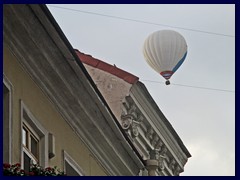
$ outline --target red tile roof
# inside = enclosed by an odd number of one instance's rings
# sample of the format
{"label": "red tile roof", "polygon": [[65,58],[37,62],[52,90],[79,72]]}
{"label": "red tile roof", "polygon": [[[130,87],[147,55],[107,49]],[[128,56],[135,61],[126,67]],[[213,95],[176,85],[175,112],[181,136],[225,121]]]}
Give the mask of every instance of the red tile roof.
{"label": "red tile roof", "polygon": [[84,63],[91,66],[109,73],[118,77],[131,84],[132,84],[136,83],[139,79],[139,78],[117,67],[109,64],[107,63],[92,57],[93,56],[88,55],[83,53],[78,50],[75,50],[75,51],[82,63]]}

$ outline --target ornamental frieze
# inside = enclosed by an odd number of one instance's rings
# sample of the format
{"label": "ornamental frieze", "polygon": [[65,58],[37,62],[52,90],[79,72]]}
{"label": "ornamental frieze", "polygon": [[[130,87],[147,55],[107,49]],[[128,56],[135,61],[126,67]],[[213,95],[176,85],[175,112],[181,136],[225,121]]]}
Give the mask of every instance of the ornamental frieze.
{"label": "ornamental frieze", "polygon": [[157,160],[158,167],[157,170],[160,175],[166,174],[170,174],[176,176],[178,176],[181,171],[182,173],[182,168],[177,162],[175,158],[164,142],[160,137],[159,132],[157,133],[155,129],[149,122],[130,96],[125,98],[125,102],[123,102],[121,119],[120,120],[122,127],[132,139],[135,145],[139,147],[143,152],[141,153],[145,160]]}

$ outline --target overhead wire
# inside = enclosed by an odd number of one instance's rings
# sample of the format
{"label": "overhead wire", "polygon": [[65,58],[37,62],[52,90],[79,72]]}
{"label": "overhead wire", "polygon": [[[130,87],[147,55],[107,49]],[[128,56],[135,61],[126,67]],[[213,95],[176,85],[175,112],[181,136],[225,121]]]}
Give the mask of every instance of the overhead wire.
{"label": "overhead wire", "polygon": [[128,18],[117,16],[110,15],[98,13],[88,11],[84,11],[82,10],[69,8],[56,6],[54,5],[48,5],[48,6],[61,9],[72,11],[88,14],[96,15],[105,17],[119,19],[129,21],[141,23],[153,25],[168,27],[173,28],[180,29],[184,30],[197,32],[209,34],[214,35],[229,37],[234,38],[232,37],[236,37],[233,35],[225,34],[213,32],[206,31],[194,29],[181,27],[158,23],[145,21],[134,19]]}
{"label": "overhead wire", "polygon": [[[117,16],[102,14],[88,11],[84,11],[82,10],[69,8],[56,6],[54,5],[48,5],[48,6],[61,9],[72,11],[89,14],[101,16],[118,19],[130,21],[141,23],[149,24],[154,25],[169,27],[174,28],[181,29],[189,31],[193,31],[197,32],[210,34],[215,35],[230,37],[234,37],[236,36],[224,34],[212,32],[199,30],[174,26],[163,24],[151,22],[139,20],[127,18]],[[223,89],[211,88],[207,87],[203,87],[187,85],[171,83],[171,85],[180,86],[184,87],[195,88],[209,90],[220,91],[224,92],[235,93],[235,91]],[[158,83],[165,84],[164,82],[148,80],[142,80],[142,81],[154,83]]]}
{"label": "overhead wire", "polygon": [[[235,93],[235,91],[223,89],[212,88],[206,87],[195,86],[189,85],[185,85],[181,84],[171,83],[171,85],[181,86],[186,87],[193,88],[202,89],[209,90],[220,91],[224,92]],[[143,80],[145,79],[141,80],[142,81],[154,83],[166,84],[163,82],[157,81],[147,80]]]}

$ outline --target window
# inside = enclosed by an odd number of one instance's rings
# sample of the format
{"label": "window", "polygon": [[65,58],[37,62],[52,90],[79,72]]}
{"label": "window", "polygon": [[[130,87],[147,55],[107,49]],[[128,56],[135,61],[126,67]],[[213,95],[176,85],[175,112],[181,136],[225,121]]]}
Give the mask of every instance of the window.
{"label": "window", "polygon": [[6,162],[11,163],[12,139],[12,86],[10,82],[6,77],[4,74],[3,79],[3,162]]}
{"label": "window", "polygon": [[64,165],[64,172],[65,172],[67,176],[83,176],[84,174],[82,169],[81,168],[66,151],[63,151]]}
{"label": "window", "polygon": [[27,171],[29,171],[31,164],[38,164],[43,167],[49,166],[48,165],[48,133],[46,130],[40,123],[32,114],[23,102],[21,100],[21,117],[22,127],[21,134],[22,140],[21,138],[22,146],[22,151],[21,149],[22,155],[22,164],[21,164],[23,169]]}
{"label": "window", "polygon": [[37,135],[33,130],[30,130],[29,126],[26,125],[26,122],[24,122],[22,128],[22,136],[23,154],[24,166],[23,166],[25,171],[29,171],[30,170],[30,166],[32,163],[37,164],[39,163],[39,139],[40,139]]}
{"label": "window", "polygon": [[67,175],[68,176],[80,176],[82,175],[78,173],[71,165],[71,163],[70,165],[68,161],[65,161],[65,172]]}

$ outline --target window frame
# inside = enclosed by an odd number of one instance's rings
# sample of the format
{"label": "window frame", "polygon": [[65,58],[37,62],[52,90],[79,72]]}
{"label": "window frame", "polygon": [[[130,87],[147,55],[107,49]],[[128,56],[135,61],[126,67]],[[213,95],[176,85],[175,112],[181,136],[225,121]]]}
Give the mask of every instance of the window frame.
{"label": "window frame", "polygon": [[[40,146],[40,138],[31,128],[28,124],[25,123],[27,122],[23,122],[22,129],[25,129],[26,131],[26,145],[23,144],[23,134],[22,136],[22,140],[23,150],[29,157],[35,161],[34,164],[35,162],[35,164],[39,162]],[[35,139],[37,142],[37,156],[34,155],[32,151],[31,141],[31,137]]]}
{"label": "window frame", "polygon": [[[7,135],[7,142],[4,143],[7,143],[7,150],[5,151],[8,151],[6,161],[11,164],[12,162],[12,145],[13,147],[12,138],[12,131],[13,133],[12,127],[13,121],[12,117],[13,101],[12,103],[13,99],[12,97],[13,91],[13,86],[11,82],[8,79],[4,73],[3,76],[3,87],[7,87],[6,88],[8,91],[8,121],[7,123],[5,118],[3,118],[3,131],[8,131],[6,135]],[[4,95],[4,92],[3,93]],[[4,148],[4,145],[3,146]]]}
{"label": "window frame", "polygon": [[33,154],[29,152],[25,146],[24,148],[23,142],[22,144],[23,140],[22,129],[23,129],[25,125],[32,133],[35,137],[39,138],[38,157],[38,164],[43,167],[47,167],[48,165],[48,132],[33,115],[27,107],[22,100],[20,100],[21,110],[21,167],[24,168],[24,151],[31,159],[35,156]]}
{"label": "window frame", "polygon": [[75,170],[78,175],[79,173],[79,176],[84,176],[85,174],[83,170],[73,158],[64,150],[63,151],[63,162],[64,168],[63,168],[65,173],[67,173],[66,168],[66,163],[68,163],[68,165],[69,165]]}

